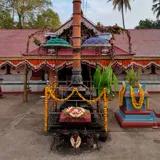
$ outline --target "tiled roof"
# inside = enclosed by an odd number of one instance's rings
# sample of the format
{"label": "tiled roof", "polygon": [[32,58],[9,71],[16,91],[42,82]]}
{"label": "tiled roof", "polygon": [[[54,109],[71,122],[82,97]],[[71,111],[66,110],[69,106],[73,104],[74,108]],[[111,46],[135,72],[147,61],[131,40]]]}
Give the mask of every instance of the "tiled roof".
{"label": "tiled roof", "polygon": [[[13,30],[5,30],[1,29],[0,32],[0,57],[19,57],[23,56],[21,55],[26,52],[26,48],[28,36],[38,30],[33,29]],[[156,29],[150,30],[136,30],[132,29],[134,30],[129,30],[131,34],[132,40],[132,51],[136,53],[135,57],[136,56],[153,56],[151,57],[159,56],[160,58],[160,30]],[[126,35],[125,34],[121,34],[116,36],[115,45],[115,54],[117,55],[124,54],[128,54],[128,39]],[[35,54],[37,51],[37,46],[31,41],[29,49],[29,53],[31,53],[31,55]],[[71,54],[71,51],[68,51],[67,54]],[[88,54],[93,55],[93,52],[89,53],[88,51]],[[63,50],[60,54],[64,54]],[[86,54],[86,52],[83,53]]]}
{"label": "tiled roof", "polygon": [[[32,29],[22,29],[24,30],[16,29],[8,29],[10,30],[4,29],[0,29],[0,57],[21,57],[22,55],[26,50],[27,43],[28,37],[31,34],[37,31],[38,30]],[[37,47],[37,46],[32,43],[30,45],[30,50],[32,50]]]}
{"label": "tiled roof", "polygon": [[[134,29],[130,29],[132,30],[129,30],[131,34],[132,51],[135,52],[135,56],[141,57],[145,56],[149,57],[148,56],[154,57],[159,56],[160,58],[160,29],[142,29],[138,30]],[[126,35],[125,34],[121,34],[116,36],[115,45],[122,49],[126,51],[128,51],[128,39]]]}

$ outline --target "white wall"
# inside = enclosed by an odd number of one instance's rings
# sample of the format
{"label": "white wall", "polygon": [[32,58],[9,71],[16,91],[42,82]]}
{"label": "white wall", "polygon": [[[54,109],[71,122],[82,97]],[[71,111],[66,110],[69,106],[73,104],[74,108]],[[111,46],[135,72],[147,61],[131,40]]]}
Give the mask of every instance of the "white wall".
{"label": "white wall", "polygon": [[[0,78],[3,78],[3,82],[1,83],[4,85],[1,85],[3,93],[4,92],[23,92],[24,74],[24,66],[22,66],[16,69],[11,68],[11,74],[6,74],[6,70],[1,70],[0,68]],[[30,85],[29,86],[32,92],[34,92],[43,91],[45,86],[47,86],[42,84],[47,82],[43,81],[36,81],[30,80],[31,74],[32,76],[32,71],[29,71],[28,76],[28,83],[34,83]]]}
{"label": "white wall", "polygon": [[[0,78],[2,78],[4,79],[2,83],[5,85],[2,85],[2,91],[5,92],[23,92],[24,73],[24,66],[22,66],[15,70],[13,69],[11,69],[11,74],[6,74],[6,71],[4,70],[0,70]],[[150,74],[150,70],[146,70],[143,75],[141,81],[148,84],[147,87],[148,91],[153,91],[157,92],[158,90],[160,93],[160,74]],[[46,85],[46,81],[36,80],[30,80],[30,79],[32,72],[31,70],[28,75],[28,83],[33,83],[28,86],[30,87],[32,92],[35,92],[44,91],[44,89]],[[125,80],[125,74],[119,74],[118,70],[115,70],[117,74],[117,76],[119,83]],[[120,83],[117,92],[120,89],[121,85]],[[160,71],[160,70],[156,70],[156,73],[159,73]]]}

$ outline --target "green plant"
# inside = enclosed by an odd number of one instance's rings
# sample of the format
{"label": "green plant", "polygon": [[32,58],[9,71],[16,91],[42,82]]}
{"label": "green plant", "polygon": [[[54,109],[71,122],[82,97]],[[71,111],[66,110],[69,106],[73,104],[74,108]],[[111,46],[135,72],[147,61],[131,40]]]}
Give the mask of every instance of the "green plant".
{"label": "green plant", "polygon": [[127,70],[126,80],[128,81],[129,85],[133,87],[134,88],[138,87],[139,81],[141,79],[142,73],[141,69],[139,68],[137,72],[132,69],[128,71]]}
{"label": "green plant", "polygon": [[36,39],[34,39],[34,43],[38,46],[42,45],[41,44],[40,40]]}
{"label": "green plant", "polygon": [[114,98],[114,95],[112,91],[112,84],[114,87],[114,91],[116,91],[118,85],[118,81],[116,76],[113,72],[112,67],[111,69],[111,65],[108,66],[108,68],[107,66],[105,70],[104,68],[101,74],[101,70],[100,67],[97,67],[96,71],[94,75],[94,87],[98,90],[98,94],[100,94],[102,92],[103,88],[106,88],[107,90],[107,92],[110,97],[110,98]]}
{"label": "green plant", "polygon": [[94,78],[93,79],[94,83],[94,87],[97,88],[98,88],[99,83],[101,76],[101,68],[99,66],[96,68],[96,72],[94,74]]}

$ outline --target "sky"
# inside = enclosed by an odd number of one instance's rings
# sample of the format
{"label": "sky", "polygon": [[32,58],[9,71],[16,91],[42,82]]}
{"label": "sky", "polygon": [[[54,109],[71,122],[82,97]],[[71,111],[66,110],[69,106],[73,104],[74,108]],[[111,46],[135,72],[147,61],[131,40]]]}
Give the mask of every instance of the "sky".
{"label": "sky", "polygon": [[[122,19],[121,12],[117,11],[118,10],[113,10],[112,2],[107,3],[108,0],[87,0],[83,0],[81,1],[85,3],[83,4],[82,2],[82,9],[85,8],[84,13],[87,18],[92,22],[96,24],[99,22],[104,25],[107,26],[111,26],[117,24],[120,26],[122,26]],[[154,20],[156,20],[156,15],[154,15],[151,9],[153,4],[152,0],[130,0],[131,7],[132,7],[131,11],[127,10],[129,11],[125,12],[125,24],[127,29],[132,29],[136,26],[137,26],[140,20],[144,20],[147,18]],[[53,6],[54,11],[58,13],[62,24],[66,22],[72,16],[73,8],[72,0],[52,0]],[[86,6],[86,1],[87,1],[87,8]]]}

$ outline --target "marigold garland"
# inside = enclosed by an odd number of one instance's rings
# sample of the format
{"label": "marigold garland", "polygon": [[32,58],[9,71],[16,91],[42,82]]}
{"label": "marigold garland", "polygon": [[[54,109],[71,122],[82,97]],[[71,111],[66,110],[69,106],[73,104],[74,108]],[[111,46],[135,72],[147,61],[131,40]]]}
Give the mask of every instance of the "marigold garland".
{"label": "marigold garland", "polygon": [[[149,107],[149,98],[146,98],[146,109],[150,108]],[[147,96],[148,95],[148,91],[146,91]]]}
{"label": "marigold garland", "polygon": [[150,108],[149,107],[149,98],[146,98],[146,109]]}
{"label": "marigold garland", "polygon": [[108,106],[107,95],[107,91],[105,87],[103,91],[104,95],[103,99],[104,101],[104,129],[107,133],[108,129]]}
{"label": "marigold garland", "polygon": [[45,132],[48,131],[48,98],[49,100],[48,95],[48,90],[46,87],[45,94],[45,102],[44,115],[44,130]]}
{"label": "marigold garland", "polygon": [[103,95],[104,105],[104,129],[107,133],[108,129],[108,110],[107,106],[108,106],[107,96],[107,92],[106,88],[104,88],[100,95],[96,99],[92,100],[88,100],[84,98],[80,92],[79,92],[77,88],[74,88],[69,96],[63,99],[60,99],[55,96],[53,92],[53,89],[47,86],[45,89],[45,107],[44,122],[44,131],[47,132],[48,130],[48,100],[51,96],[55,101],[63,102],[69,100],[72,95],[76,92],[80,98],[84,101],[88,102],[89,103],[95,103],[100,100]]}
{"label": "marigold garland", "polygon": [[130,91],[132,104],[135,109],[141,109],[144,101],[144,93],[142,88],[140,84],[139,85],[139,102],[137,102],[134,94],[134,90],[132,86],[130,86]]}
{"label": "marigold garland", "polygon": [[119,92],[119,97],[120,105],[123,106],[123,101],[124,95],[126,88],[126,84],[124,84],[121,88]]}
{"label": "marigold garland", "polygon": [[97,98],[93,100],[89,100],[85,99],[82,95],[78,90],[77,88],[74,88],[69,96],[63,99],[61,99],[57,98],[49,87],[48,88],[48,92],[53,99],[57,101],[62,102],[66,101],[70,99],[71,96],[72,98],[72,95],[76,92],[81,99],[89,103],[95,103],[100,100],[104,93],[103,94],[103,90],[99,96],[98,98],[97,96]]}

